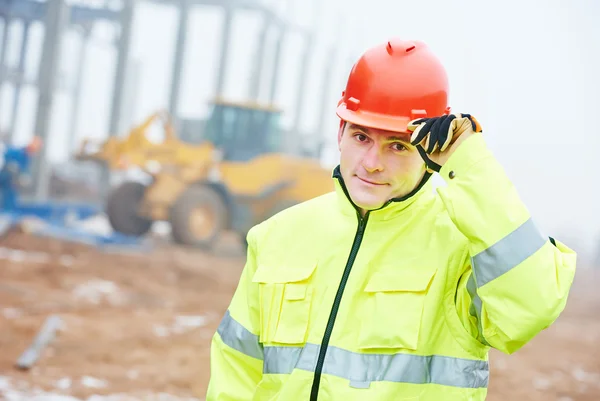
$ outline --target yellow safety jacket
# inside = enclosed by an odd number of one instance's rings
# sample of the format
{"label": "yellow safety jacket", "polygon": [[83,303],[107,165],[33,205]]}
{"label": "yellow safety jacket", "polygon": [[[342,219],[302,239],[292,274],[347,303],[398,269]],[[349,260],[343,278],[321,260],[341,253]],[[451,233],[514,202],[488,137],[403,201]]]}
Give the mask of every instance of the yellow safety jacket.
{"label": "yellow safety jacket", "polygon": [[447,184],[434,190],[428,183],[413,196],[401,201],[393,201],[361,218],[348,197],[337,168],[334,172],[336,191],[288,209],[252,229],[248,236],[248,258],[234,297],[212,341],[211,374],[206,401],[260,400],[265,401],[368,401],[373,400],[466,401],[485,400],[488,382],[488,352],[491,346],[508,354],[516,351],[557,318],[565,306],[575,270],[576,256],[571,249],[539,232],[509,179],[487,148],[481,134],[464,141],[439,172]]}

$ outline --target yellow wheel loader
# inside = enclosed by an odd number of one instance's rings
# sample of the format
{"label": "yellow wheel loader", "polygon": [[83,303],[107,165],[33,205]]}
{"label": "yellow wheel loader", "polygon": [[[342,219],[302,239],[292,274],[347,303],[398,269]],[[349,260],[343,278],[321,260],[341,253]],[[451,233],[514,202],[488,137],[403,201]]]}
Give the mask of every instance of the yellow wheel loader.
{"label": "yellow wheel loader", "polygon": [[[213,151],[213,147],[208,143],[197,144],[184,141],[176,136],[171,119],[168,113],[163,110],[152,114],[139,125],[132,128],[126,137],[120,138],[116,136],[111,136],[107,140],[100,142],[85,139],[75,157],[79,161],[93,161],[102,163],[112,170],[121,170],[136,166],[143,169],[150,168],[154,165],[170,165],[180,167],[193,165],[209,159]],[[156,142],[148,139],[148,133],[152,125],[157,122],[161,124],[164,137],[162,141]]]}
{"label": "yellow wheel loader", "polygon": [[204,129],[188,132],[175,141],[183,150],[173,151],[171,156],[158,152],[154,159],[148,156],[148,146],[140,148],[139,156],[133,157],[124,151],[117,159],[126,159],[143,168],[152,160],[155,169],[146,169],[153,179],[148,185],[130,181],[123,183],[112,191],[107,202],[106,211],[112,227],[121,233],[139,236],[146,233],[154,221],[169,221],[173,240],[180,244],[210,249],[224,230],[234,231],[243,240],[251,227],[290,206],[332,191],[331,170],[321,167],[317,158],[294,155],[284,149],[287,141],[279,125],[281,110],[255,104],[229,102],[216,100]]}

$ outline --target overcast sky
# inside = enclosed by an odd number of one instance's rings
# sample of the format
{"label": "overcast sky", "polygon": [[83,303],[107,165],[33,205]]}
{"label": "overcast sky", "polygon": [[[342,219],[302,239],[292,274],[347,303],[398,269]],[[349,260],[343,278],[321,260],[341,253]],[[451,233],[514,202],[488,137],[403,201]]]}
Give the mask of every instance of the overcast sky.
{"label": "overcast sky", "polygon": [[[597,165],[600,129],[596,121],[600,104],[600,2],[592,0],[546,1],[506,0],[500,2],[423,0],[409,2],[393,0],[350,1],[346,0],[323,0],[318,19],[314,18],[313,2],[304,0],[269,0],[280,9],[288,8],[299,25],[318,24],[320,32],[305,90],[306,106],[300,129],[313,132],[318,121],[321,95],[327,89],[326,128],[321,134],[331,143],[324,162],[329,166],[337,161],[335,107],[353,60],[350,56],[394,36],[426,41],[446,64],[451,84],[451,105],[454,111],[472,113],[481,121],[490,147],[503,164],[540,226],[549,234],[562,238],[578,251],[590,254],[600,242],[600,198],[597,175],[593,169]],[[171,66],[178,16],[176,8],[140,1],[136,9],[131,58],[137,84],[136,100],[124,123],[138,122],[153,111],[167,106],[170,92]],[[197,7],[191,12],[183,87],[179,106],[183,117],[201,117],[206,111],[206,103],[213,94],[219,51],[222,16],[220,10]],[[107,131],[114,54],[110,46],[111,28],[99,26],[87,51],[88,63],[84,73],[84,97],[81,103],[77,135],[103,137]],[[224,96],[239,99],[247,97],[252,63],[260,22],[252,13],[238,13],[235,18]],[[302,37],[294,33],[285,44],[277,101],[287,111],[283,124],[292,125],[302,45]],[[67,149],[63,144],[67,136],[70,105],[68,94],[58,96],[52,122],[52,158],[61,160],[67,157]],[[25,139],[33,129],[34,91],[24,91],[17,127],[18,138]],[[70,33],[65,41],[62,74],[66,83],[72,82],[74,59],[80,42],[77,34]],[[33,40],[28,69],[34,75],[42,33],[39,27],[32,31]],[[12,94],[11,88],[4,84],[0,114],[0,127],[6,126],[6,106]],[[335,74],[328,86],[321,80],[324,63],[333,63]],[[19,40],[14,38],[9,44],[7,63],[14,66]],[[17,37],[21,26],[15,23],[11,28]],[[260,94],[264,97],[268,91],[266,87]]]}

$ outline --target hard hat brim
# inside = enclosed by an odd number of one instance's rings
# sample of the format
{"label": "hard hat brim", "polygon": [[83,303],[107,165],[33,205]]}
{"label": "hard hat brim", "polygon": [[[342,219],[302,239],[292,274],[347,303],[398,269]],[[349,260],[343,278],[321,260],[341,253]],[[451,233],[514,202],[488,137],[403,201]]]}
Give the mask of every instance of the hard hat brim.
{"label": "hard hat brim", "polygon": [[336,113],[339,118],[347,122],[368,128],[372,128],[377,129],[394,132],[405,133],[409,132],[407,128],[408,125],[411,120],[409,117],[393,116],[371,113],[359,110],[356,111],[348,110],[343,102],[337,108]]}

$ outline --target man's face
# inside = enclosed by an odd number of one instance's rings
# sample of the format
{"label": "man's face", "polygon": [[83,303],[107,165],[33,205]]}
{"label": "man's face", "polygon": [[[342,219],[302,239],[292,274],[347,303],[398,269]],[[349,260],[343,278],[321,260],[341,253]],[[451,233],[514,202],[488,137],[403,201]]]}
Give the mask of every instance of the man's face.
{"label": "man's face", "polygon": [[420,182],[425,172],[425,165],[416,148],[410,145],[410,134],[387,131],[363,127],[348,123],[338,135],[338,141],[340,153],[340,170],[352,201],[360,208],[364,210],[371,210],[380,208],[386,202],[391,199],[409,194]]}

